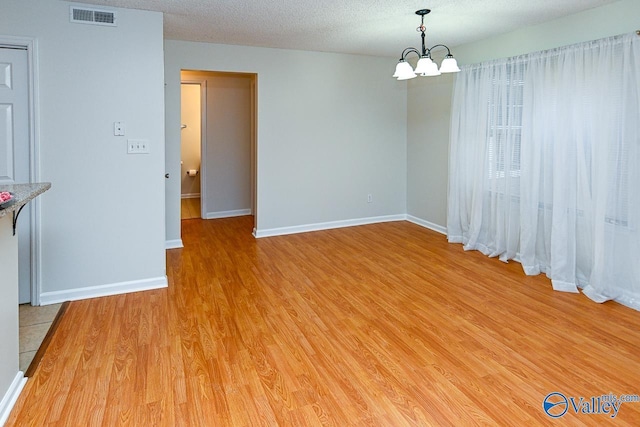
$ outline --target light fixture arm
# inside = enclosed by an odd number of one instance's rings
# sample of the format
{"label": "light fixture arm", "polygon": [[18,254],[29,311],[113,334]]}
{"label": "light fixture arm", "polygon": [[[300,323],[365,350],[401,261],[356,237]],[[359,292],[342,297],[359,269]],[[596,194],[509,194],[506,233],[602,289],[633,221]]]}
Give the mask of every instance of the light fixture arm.
{"label": "light fixture arm", "polygon": [[[451,52],[447,45],[442,44],[438,44],[433,46],[429,48],[426,48],[425,39],[425,29],[424,25],[422,25],[416,29],[421,32],[421,48],[422,52],[418,51],[418,49],[410,47],[404,49],[401,55],[401,60],[406,60],[409,53],[414,53],[418,55],[418,57],[427,57],[431,58],[431,51],[438,47],[442,47],[447,49],[447,57],[452,57]],[[424,19],[424,14],[421,18]]]}
{"label": "light fixture arm", "polygon": [[407,48],[403,51],[400,59],[405,61],[409,53],[414,53],[420,57],[426,57],[431,58],[431,51],[438,47],[442,47],[447,49],[447,53],[446,57],[453,57],[450,50],[446,45],[442,44],[438,44],[431,47],[432,48],[427,48],[423,45],[422,47],[423,49],[421,54],[416,48]]}
{"label": "light fixture arm", "polygon": [[450,50],[447,46],[442,44],[437,44],[439,45],[435,45],[428,49],[427,50],[427,55],[430,56],[431,51],[436,48],[439,47],[443,47],[447,49],[447,57],[451,57],[454,55],[452,55]]}
{"label": "light fixture arm", "polygon": [[400,61],[405,61],[409,53],[414,53],[420,57],[422,56],[420,52],[415,48],[410,47],[405,49],[404,49],[401,55]]}

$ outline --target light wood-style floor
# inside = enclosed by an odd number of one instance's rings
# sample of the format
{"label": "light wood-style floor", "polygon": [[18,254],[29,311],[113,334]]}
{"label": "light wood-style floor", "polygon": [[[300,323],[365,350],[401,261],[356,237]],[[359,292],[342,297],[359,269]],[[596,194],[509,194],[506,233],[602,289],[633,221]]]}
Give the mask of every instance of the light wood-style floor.
{"label": "light wood-style floor", "polygon": [[[611,392],[615,394],[640,394],[640,313],[614,303],[596,304],[581,295],[553,292],[546,277],[525,277],[518,263],[505,264],[447,243],[444,236],[404,221],[262,239],[251,237],[252,217],[183,221],[183,249],[170,250],[167,254],[169,289],[71,302],[34,376],[28,381],[8,421],[8,426],[99,425],[167,426],[350,425],[404,426],[479,425],[529,426],[553,424],[542,408],[543,398],[552,391],[587,398]],[[556,425],[640,425],[640,403],[624,403],[616,418],[568,412]]]}

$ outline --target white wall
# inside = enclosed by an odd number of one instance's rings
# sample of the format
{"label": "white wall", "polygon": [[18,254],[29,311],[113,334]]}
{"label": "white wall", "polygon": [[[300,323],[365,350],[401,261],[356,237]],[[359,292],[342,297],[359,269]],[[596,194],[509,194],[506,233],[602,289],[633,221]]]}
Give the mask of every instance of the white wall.
{"label": "white wall", "polygon": [[504,58],[602,38],[640,30],[640,23],[638,19],[640,12],[640,0],[620,0],[610,4],[533,26],[522,28],[512,32],[460,46],[455,47],[455,54],[461,64],[471,64],[498,58]]}
{"label": "white wall", "polygon": [[[69,23],[69,2],[42,0],[3,0],[0,16],[0,34],[37,38],[38,51],[40,180],[53,182],[51,190],[41,197],[42,251],[41,281],[43,302],[78,297],[77,289],[142,281],[159,285],[165,282],[164,213],[163,19],[160,13],[118,9],[118,27],[99,26]],[[126,138],[149,139],[151,153],[146,155],[126,155]],[[126,136],[113,136],[114,121],[126,122]]]}
{"label": "white wall", "polygon": [[[451,97],[454,79],[432,78],[411,79],[408,85],[408,145],[409,149],[408,168],[408,214],[446,228],[446,196],[448,177],[448,153]],[[518,55],[630,32],[640,29],[640,0],[621,0],[611,4],[541,24],[473,43],[455,47],[451,49],[460,64],[476,63],[493,59]],[[432,183],[439,183],[442,187],[434,188]],[[447,106],[448,110],[440,107]]]}
{"label": "white wall", "polygon": [[407,214],[439,226],[446,224],[449,125],[451,110],[451,100],[454,77],[452,74],[444,74],[440,76],[416,79],[409,84],[408,99],[407,171],[408,175],[407,188]]}
{"label": "white wall", "polygon": [[207,214],[247,210],[251,209],[251,88],[252,76],[219,75],[207,80],[207,167],[206,176],[207,180],[205,206]]}
{"label": "white wall", "polygon": [[208,217],[216,217],[222,213],[226,213],[251,210],[251,128],[251,93],[252,81],[255,76],[250,74],[222,73],[185,71],[181,73],[183,80],[204,80],[206,85],[206,171],[202,178],[206,180],[206,193],[202,200]]}
{"label": "white wall", "polygon": [[12,235],[12,214],[0,216],[0,344],[0,425],[2,425],[2,420],[13,405],[10,401],[10,395],[18,390],[12,390],[12,385],[19,371],[18,306],[18,237]]}
{"label": "white wall", "polygon": [[[167,166],[173,176],[179,169],[179,89],[181,69],[257,73],[257,227],[258,231],[293,226],[406,213],[406,85],[388,77],[393,71],[393,63],[387,58],[222,45],[166,40],[165,45]],[[179,183],[173,179],[167,190],[167,240],[179,239]],[[373,195],[373,203],[366,203],[369,192]]]}

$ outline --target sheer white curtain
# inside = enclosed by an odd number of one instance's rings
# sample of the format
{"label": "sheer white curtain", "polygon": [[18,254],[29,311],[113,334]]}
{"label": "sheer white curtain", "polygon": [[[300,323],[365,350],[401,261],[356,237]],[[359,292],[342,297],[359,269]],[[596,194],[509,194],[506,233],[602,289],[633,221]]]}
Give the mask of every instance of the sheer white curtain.
{"label": "sheer white curtain", "polygon": [[466,249],[475,249],[504,260],[518,258],[527,274],[547,273],[555,290],[575,292],[581,287],[586,295],[598,302],[614,299],[640,310],[640,102],[640,36],[630,34],[532,54],[465,67],[456,79],[452,116],[448,211],[448,241],[464,243]]}

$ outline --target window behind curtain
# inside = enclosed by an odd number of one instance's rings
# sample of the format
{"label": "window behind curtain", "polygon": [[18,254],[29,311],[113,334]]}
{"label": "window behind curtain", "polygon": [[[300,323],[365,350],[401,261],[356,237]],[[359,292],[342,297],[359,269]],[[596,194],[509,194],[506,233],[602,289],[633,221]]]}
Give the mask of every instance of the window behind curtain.
{"label": "window behind curtain", "polygon": [[640,219],[640,37],[634,34],[620,36],[464,67],[456,78],[452,110],[447,227],[449,242],[462,242],[466,249],[475,249],[504,260],[518,258],[527,274],[547,273],[555,290],[577,292],[580,287],[591,298],[599,302],[614,299],[640,310],[640,237],[637,225]]}

